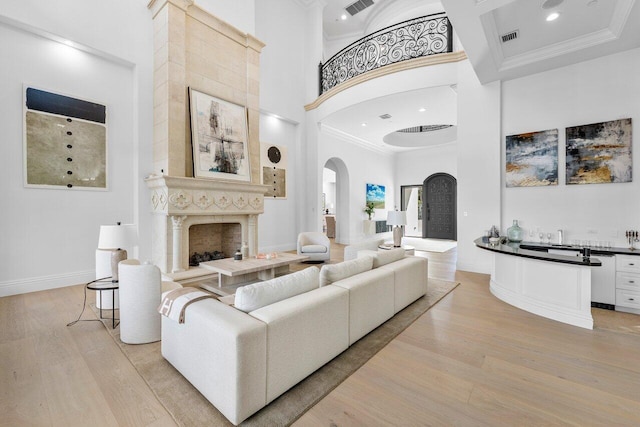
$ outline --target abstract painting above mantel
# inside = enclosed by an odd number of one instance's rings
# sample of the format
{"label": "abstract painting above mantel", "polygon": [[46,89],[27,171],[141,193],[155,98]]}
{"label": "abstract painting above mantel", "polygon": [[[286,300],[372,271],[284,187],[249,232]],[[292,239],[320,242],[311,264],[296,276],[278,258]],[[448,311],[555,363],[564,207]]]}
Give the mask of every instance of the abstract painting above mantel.
{"label": "abstract painting above mantel", "polygon": [[566,128],[566,184],[623,183],[632,181],[632,118],[618,120],[571,127]]}
{"label": "abstract painting above mantel", "polygon": [[24,98],[24,187],[63,189],[107,190],[107,145],[106,106],[101,104],[25,86]]}
{"label": "abstract painting above mantel", "polygon": [[549,186],[558,184],[558,128],[541,131],[506,136],[506,168],[505,179],[507,187]]}
{"label": "abstract painting above mantel", "polygon": [[247,112],[245,107],[212,96],[189,88],[194,172],[194,177],[201,178],[212,178],[247,181],[251,180],[250,173],[247,132]]}

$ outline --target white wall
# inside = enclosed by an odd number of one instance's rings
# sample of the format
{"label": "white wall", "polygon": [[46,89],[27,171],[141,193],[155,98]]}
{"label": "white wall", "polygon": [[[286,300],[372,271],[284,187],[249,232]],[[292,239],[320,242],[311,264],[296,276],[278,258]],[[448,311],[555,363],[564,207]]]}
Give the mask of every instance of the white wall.
{"label": "white wall", "polygon": [[[635,175],[631,183],[575,185],[565,185],[565,128],[574,126],[632,117],[634,139],[638,141],[640,117],[640,48],[625,52],[514,80],[502,83],[502,133],[500,141],[502,156],[501,161],[503,210],[502,231],[511,225],[513,219],[518,219],[526,232],[530,229],[552,232],[555,240],[557,229],[565,229],[565,242],[572,240],[610,241],[617,246],[625,246],[624,230],[640,228],[638,217],[640,210],[640,180]],[[559,131],[559,159],[558,163],[559,181],[557,186],[528,188],[504,188],[504,142],[507,135],[555,128]],[[634,164],[637,164],[638,143],[634,143],[632,149]]]}
{"label": "white wall", "polygon": [[256,9],[255,0],[196,0],[195,4],[217,17],[221,19],[242,31],[249,34],[255,35],[255,11]]}
{"label": "white wall", "polygon": [[[95,0],[80,3],[70,0],[43,3],[32,0],[18,2],[4,2],[0,10],[0,55],[3,59],[0,91],[3,95],[0,118],[5,143],[1,147],[0,166],[1,174],[0,191],[10,202],[3,205],[3,219],[0,230],[4,243],[0,250],[0,296],[80,283],[93,278],[95,265],[94,256],[100,225],[118,221],[141,224],[149,223],[148,193],[142,178],[151,168],[152,118],[152,21],[145,3],[116,0],[108,4]],[[106,104],[107,119],[109,191],[56,190],[25,188],[22,181],[23,111],[23,84]],[[143,257],[150,252],[150,240],[142,224],[139,254]],[[71,48],[52,39],[67,39],[82,46],[83,51]]]}
{"label": "white wall", "polygon": [[260,93],[260,109],[299,123],[304,121],[305,88],[306,80],[314,76],[304,73],[305,31],[305,10],[292,0],[261,0],[256,3],[256,35],[265,45],[260,56],[260,74],[261,78]]}
{"label": "white wall", "polygon": [[473,240],[479,237],[493,224],[500,224],[500,82],[495,82],[485,85],[480,84],[468,60],[459,63],[458,72],[458,156],[457,172],[458,220],[458,241],[457,268],[461,270],[485,273],[490,273],[492,257],[490,253],[475,247]]}
{"label": "white wall", "polygon": [[[422,185],[425,179],[435,173],[444,172],[456,177],[457,175],[457,142],[415,150],[397,153],[395,156],[395,166],[397,187],[405,185]],[[400,207],[400,195],[398,190],[396,204]]]}
{"label": "white wall", "polygon": [[[385,185],[385,209],[376,209],[373,220],[386,220],[388,210],[393,210],[396,193],[399,189],[394,180],[393,155],[380,153],[362,148],[337,136],[321,132],[319,136],[318,165],[321,174],[325,162],[332,158],[337,158],[344,162],[349,174],[348,206],[339,206],[340,201],[339,194],[336,209],[336,242],[347,244],[370,238],[363,233],[363,220],[368,218],[364,211],[366,200],[366,183]],[[340,177],[338,173],[336,187],[340,187]],[[376,236],[383,237],[390,235],[388,232]],[[321,187],[316,190],[321,193]],[[322,215],[318,215],[319,221]]]}
{"label": "white wall", "polygon": [[298,189],[300,181],[295,177],[296,169],[297,147],[296,143],[298,132],[296,125],[270,115],[261,114],[260,121],[260,137],[261,143],[275,144],[287,147],[287,156],[288,160],[287,171],[287,199],[276,199],[265,197],[264,205],[265,213],[259,216],[258,229],[259,252],[283,251],[296,249],[296,244],[298,232],[298,222],[296,211]]}

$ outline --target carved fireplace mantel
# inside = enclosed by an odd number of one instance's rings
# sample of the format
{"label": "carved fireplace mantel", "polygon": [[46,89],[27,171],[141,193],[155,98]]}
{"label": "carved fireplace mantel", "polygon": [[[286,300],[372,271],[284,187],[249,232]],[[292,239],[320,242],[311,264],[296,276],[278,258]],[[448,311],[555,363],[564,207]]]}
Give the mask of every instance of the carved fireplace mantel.
{"label": "carved fireplace mantel", "polygon": [[198,224],[225,223],[237,223],[241,225],[242,241],[247,242],[250,256],[257,254],[258,239],[257,234],[257,215],[264,213],[264,195],[269,186],[248,183],[221,181],[194,178],[172,177],[164,176],[150,176],[145,180],[151,191],[151,201],[153,217],[153,261],[166,274],[180,273],[188,269],[189,227]]}

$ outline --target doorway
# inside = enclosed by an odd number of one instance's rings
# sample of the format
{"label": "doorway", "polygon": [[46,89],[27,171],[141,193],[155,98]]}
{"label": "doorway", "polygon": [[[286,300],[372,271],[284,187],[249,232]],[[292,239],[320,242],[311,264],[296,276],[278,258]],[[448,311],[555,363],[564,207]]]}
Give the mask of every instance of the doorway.
{"label": "doorway", "polygon": [[[349,221],[344,219],[349,218],[349,174],[345,164],[341,159],[333,157],[326,161],[323,170],[323,194],[324,206],[322,207],[323,225],[326,224],[327,219],[334,224],[334,233],[329,233],[330,226],[326,226],[325,231],[330,238],[335,238],[335,243],[342,243],[349,238]],[[325,180],[325,171],[327,179]]]}
{"label": "doorway", "polygon": [[424,181],[422,190],[424,199],[422,221],[423,219],[423,238],[445,239],[450,240],[457,240],[457,180],[451,175],[444,173],[437,173],[430,176]]}

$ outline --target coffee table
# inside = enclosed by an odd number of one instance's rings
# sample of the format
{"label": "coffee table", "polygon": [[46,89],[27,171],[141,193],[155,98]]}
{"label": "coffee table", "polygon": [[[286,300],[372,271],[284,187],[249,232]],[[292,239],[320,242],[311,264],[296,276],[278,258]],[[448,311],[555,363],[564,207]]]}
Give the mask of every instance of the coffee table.
{"label": "coffee table", "polygon": [[228,293],[223,291],[222,288],[235,285],[235,287],[247,284],[257,280],[268,280],[273,278],[277,275],[287,273],[291,264],[303,261],[309,259],[309,256],[286,253],[277,253],[275,258],[265,259],[249,258],[237,261],[232,258],[228,258],[200,263],[200,267],[213,271],[218,273],[218,290],[202,283],[201,287],[215,293],[222,295],[227,295]]}

